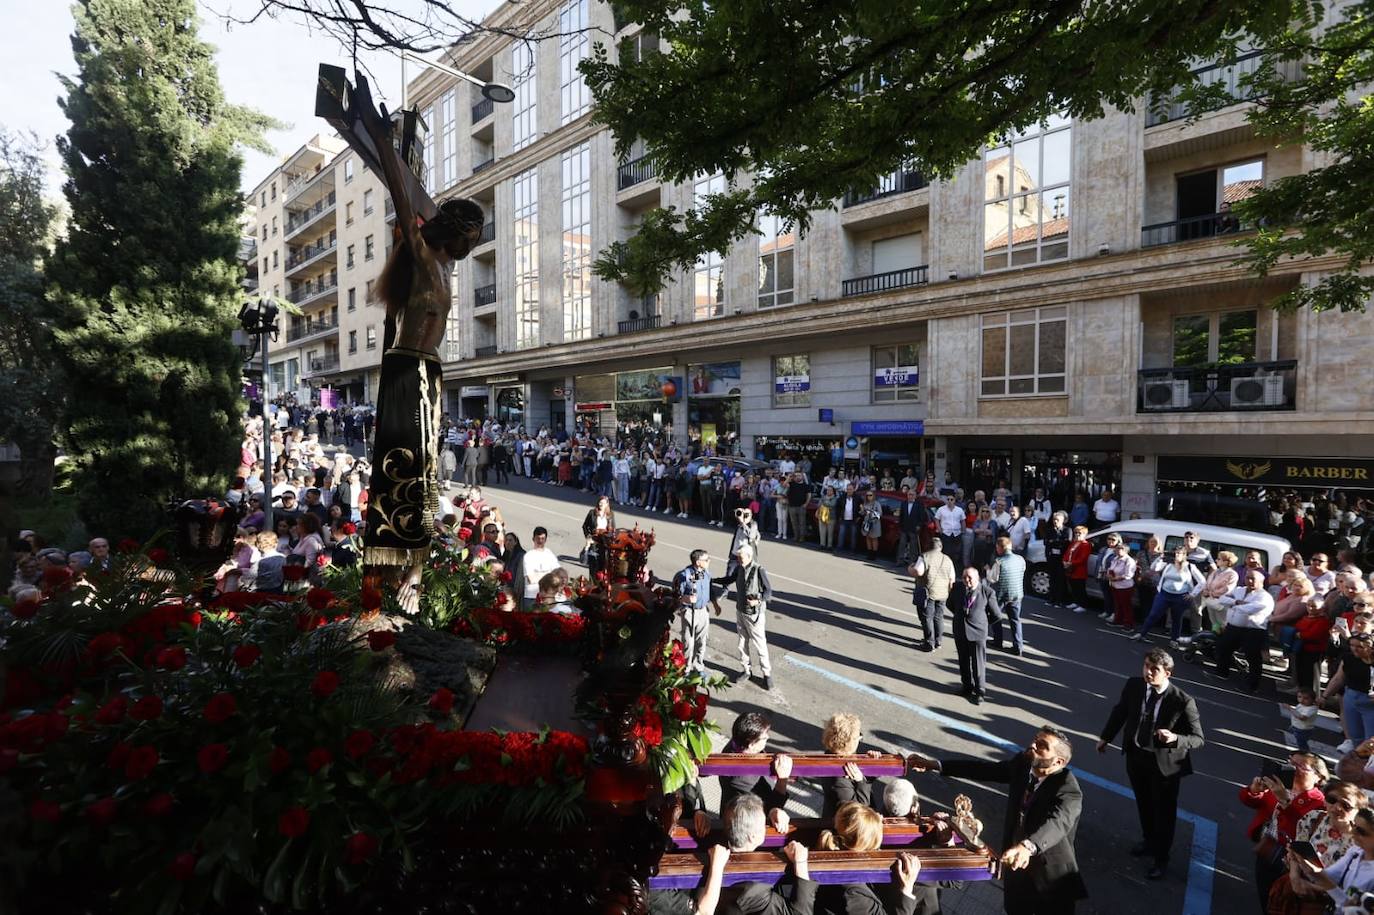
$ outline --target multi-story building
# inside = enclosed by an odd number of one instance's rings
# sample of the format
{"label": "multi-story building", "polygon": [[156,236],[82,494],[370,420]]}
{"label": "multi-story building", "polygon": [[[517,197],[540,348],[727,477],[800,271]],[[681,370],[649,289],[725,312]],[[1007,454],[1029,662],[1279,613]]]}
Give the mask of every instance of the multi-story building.
{"label": "multi-story building", "polygon": [[369,401],[376,390],[381,357],[380,344],[384,312],[371,293],[389,250],[391,238],[384,185],[337,136],[316,136],[282,161],[252,192],[255,221],[257,294],[290,303],[300,314],[281,313],[279,340],[270,346],[267,379],[269,397],[291,392],[303,400],[318,400],[318,390],[332,388],[340,401]]}
{"label": "multi-story building", "polygon": [[[471,196],[491,214],[485,240],[454,272],[454,302],[445,352],[447,407],[454,415],[495,417],[530,428],[635,419],[670,422],[677,437],[737,442],[744,453],[771,455],[778,446],[812,450],[824,461],[838,442],[849,456],[947,470],[970,491],[1006,479],[1017,492],[1044,484],[1063,505],[1075,491],[1119,486],[1126,513],[1182,512],[1193,496],[1258,496],[1286,484],[1374,488],[1366,400],[1374,368],[1367,355],[1374,314],[1277,314],[1273,298],[1335,265],[1323,258],[1282,264],[1261,281],[1235,260],[1244,230],[1226,211],[1255,187],[1314,167],[1315,153],[1299,143],[1276,145],[1252,132],[1243,102],[1189,123],[1177,105],[1163,114],[1115,111],[1093,121],[1056,120],[1014,136],[938,183],[903,170],[820,211],[805,238],[761,215],[759,234],[677,276],[660,295],[646,297],[591,275],[589,259],[613,240],[627,238],[654,206],[684,207],[725,186],[719,175],[680,185],[660,181],[649,158],[615,159],[611,133],[591,120],[591,100],[575,66],[590,49],[583,25],[615,33],[616,54],[656,53],[658,38],[613,23],[610,5],[590,0],[542,0],[496,11],[487,24],[506,26],[540,8],[565,36],[526,44],[490,30],[448,53],[453,67],[515,87],[514,103],[492,106],[475,87],[429,69],[409,85],[429,127],[428,184],[435,197]],[[1206,68],[1206,81],[1235,82],[1253,58]]]}

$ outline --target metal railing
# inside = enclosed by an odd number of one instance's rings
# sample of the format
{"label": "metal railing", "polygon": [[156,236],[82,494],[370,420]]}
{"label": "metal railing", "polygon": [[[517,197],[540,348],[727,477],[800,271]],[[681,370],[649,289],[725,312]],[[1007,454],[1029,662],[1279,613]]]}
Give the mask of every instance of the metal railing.
{"label": "metal railing", "polygon": [[475,124],[481,121],[494,112],[494,101],[489,98],[485,98],[473,105],[471,110],[472,116],[472,123]]}
{"label": "metal railing", "polygon": [[481,307],[492,304],[496,301],[496,286],[494,283],[474,288],[474,303],[475,307]]}
{"label": "metal railing", "polygon": [[327,238],[322,238],[313,244],[293,249],[286,262],[286,270],[291,270],[302,264],[337,248],[337,232],[333,230]]}
{"label": "metal railing", "polygon": [[324,167],[307,176],[295,178],[288,181],[283,192],[284,201],[288,202],[324,175],[331,172],[330,168]]}
{"label": "metal railing", "polygon": [[320,333],[337,330],[338,326],[337,319],[320,321],[307,320],[294,321],[288,326],[287,341],[291,342]]}
{"label": "metal railing", "polygon": [[[1240,56],[1231,64],[1213,63],[1194,69],[1192,73],[1196,83],[1206,87],[1220,85],[1225,93],[1232,99],[1232,104],[1247,101],[1254,97],[1256,90],[1248,85],[1242,85],[1242,79],[1258,70],[1264,51],[1256,50]],[[1191,112],[1189,105],[1177,97],[1184,87],[1176,87],[1167,97],[1152,99],[1146,112],[1145,125],[1149,127],[1188,117]],[[1298,61],[1285,61],[1278,64],[1279,71],[1285,80],[1296,81],[1301,77],[1301,67]]]}
{"label": "metal railing", "polygon": [[661,326],[661,315],[653,314],[645,317],[621,321],[617,325],[618,333],[623,334],[656,329]]}
{"label": "metal railing", "polygon": [[1296,407],[1296,360],[1277,361],[1138,370],[1137,413],[1174,412],[1281,411],[1293,411]]}
{"label": "metal railing", "polygon": [[1142,227],[1141,248],[1150,247],[1249,231],[1254,227],[1243,223],[1232,212],[1219,212],[1161,223],[1149,225]]}
{"label": "metal railing", "polygon": [[928,186],[928,181],[918,172],[903,169],[883,177],[877,187],[866,192],[851,191],[844,196],[843,206],[849,207],[885,197],[916,190]]}
{"label": "metal railing", "polygon": [[656,162],[648,156],[640,157],[620,164],[617,171],[617,190],[624,190],[635,185],[657,177],[657,169]]}
{"label": "metal railing", "polygon": [[340,357],[336,354],[310,360],[310,369],[312,373],[319,373],[337,370],[340,364]]}
{"label": "metal railing", "polygon": [[304,211],[290,215],[286,222],[285,234],[289,236],[298,229],[313,221],[325,212],[333,209],[336,203],[336,192],[331,191],[328,195]]}
{"label": "metal railing", "polygon": [[477,244],[479,245],[494,241],[495,235],[495,225],[493,220],[484,224],[479,235]]}
{"label": "metal railing", "polygon": [[844,297],[882,292],[900,288],[924,284],[928,282],[928,264],[899,270],[848,279],[842,281],[842,296]]}
{"label": "metal railing", "polygon": [[475,358],[481,358],[496,355],[498,350],[497,346],[493,344],[494,345],[479,346],[475,348]]}
{"label": "metal railing", "polygon": [[472,172],[474,175],[493,165],[495,161],[495,157],[493,156],[480,163],[474,165]]}
{"label": "metal railing", "polygon": [[288,300],[295,304],[300,304],[317,296],[322,295],[337,289],[337,271],[332,271],[329,275],[320,277],[316,280],[296,285],[288,295]]}

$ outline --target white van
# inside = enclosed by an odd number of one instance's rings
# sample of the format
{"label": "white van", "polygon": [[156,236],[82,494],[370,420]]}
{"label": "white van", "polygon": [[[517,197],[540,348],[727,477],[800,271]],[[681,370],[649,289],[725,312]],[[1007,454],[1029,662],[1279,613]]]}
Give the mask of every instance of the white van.
{"label": "white van", "polygon": [[[1151,536],[1158,538],[1166,555],[1171,557],[1174,547],[1183,545],[1184,533],[1191,531],[1199,535],[1199,545],[1208,550],[1213,557],[1224,550],[1236,553],[1238,566],[1243,565],[1247,551],[1259,551],[1266,572],[1280,564],[1283,553],[1291,549],[1289,542],[1279,536],[1232,528],[1163,519],[1150,518],[1116,522],[1090,534],[1087,540],[1091,547],[1087,586],[1089,593],[1101,597],[1097,579],[1098,556],[1105,545],[1106,535],[1116,532],[1128,546],[1133,555],[1139,555]],[[1044,541],[1034,541],[1028,546],[1026,592],[1047,600],[1051,590],[1051,579],[1045,556]]]}

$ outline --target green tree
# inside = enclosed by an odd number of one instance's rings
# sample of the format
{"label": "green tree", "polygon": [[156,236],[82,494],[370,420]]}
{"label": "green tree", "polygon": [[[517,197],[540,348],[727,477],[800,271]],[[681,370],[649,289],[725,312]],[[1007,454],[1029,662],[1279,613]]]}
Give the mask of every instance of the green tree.
{"label": "green tree", "polygon": [[21,452],[20,475],[15,492],[38,499],[46,498],[52,487],[56,449],[54,435],[64,402],[64,378],[54,358],[51,319],[45,300],[45,280],[42,262],[49,249],[57,209],[43,200],[45,171],[36,139],[19,137],[0,129],[0,440],[15,444]]}
{"label": "green tree", "polygon": [[225,102],[213,60],[213,49],[198,38],[194,0],[80,0],[74,6],[76,79],[64,79],[63,108],[72,126],[59,144],[68,177],[64,190],[71,209],[68,235],[57,246],[49,268],[57,349],[71,384],[63,435],[75,464],[80,513],[93,533],[146,535],[166,522],[168,505],[180,498],[221,493],[234,464],[240,412],[241,357],[231,341],[239,299],[240,142],[263,148],[262,131],[271,124],[265,117]]}

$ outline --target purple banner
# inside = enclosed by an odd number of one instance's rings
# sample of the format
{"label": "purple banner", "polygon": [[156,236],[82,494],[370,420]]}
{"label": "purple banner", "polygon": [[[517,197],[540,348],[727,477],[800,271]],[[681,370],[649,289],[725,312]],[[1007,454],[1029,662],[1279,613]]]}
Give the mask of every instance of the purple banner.
{"label": "purple banner", "polygon": [[[827,885],[867,883],[891,883],[892,874],[890,867],[825,871],[811,870],[811,879],[818,884]],[[939,868],[922,866],[922,882],[947,881],[980,881],[993,879],[987,867],[959,867]],[[675,889],[695,889],[703,879],[701,874],[665,875],[651,876],[648,883],[650,890]],[[771,872],[726,872],[722,883],[727,886],[745,882],[756,882],[773,885],[781,881],[787,873],[784,869]]]}
{"label": "purple banner", "polygon": [[329,410],[335,409],[337,405],[337,394],[335,390],[331,388],[322,388],[319,393],[320,405],[322,409]]}
{"label": "purple banner", "polygon": [[[766,776],[771,775],[771,758],[757,762],[738,760],[713,762],[711,757],[699,767],[700,774],[723,776],[751,775]],[[831,762],[814,758],[806,759],[794,757],[791,777],[824,777],[845,775],[844,762]],[[906,770],[904,762],[896,758],[879,760],[856,760],[857,764],[865,776],[903,776]]]}

